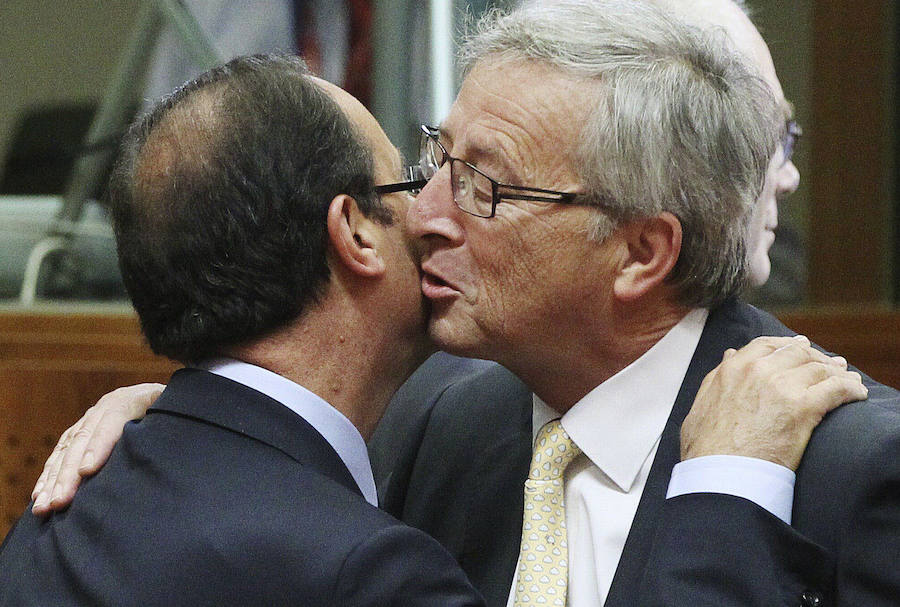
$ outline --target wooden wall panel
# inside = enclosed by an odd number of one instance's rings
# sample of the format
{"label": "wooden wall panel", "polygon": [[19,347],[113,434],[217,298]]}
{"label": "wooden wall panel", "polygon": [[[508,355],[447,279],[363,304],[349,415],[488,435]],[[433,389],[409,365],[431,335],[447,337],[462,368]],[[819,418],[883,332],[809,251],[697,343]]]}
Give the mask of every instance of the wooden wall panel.
{"label": "wooden wall panel", "polygon": [[136,320],[131,314],[95,315],[0,313],[0,463],[0,538],[4,535],[26,506],[30,491],[46,458],[62,432],[81,416],[85,409],[112,388],[144,381],[165,381],[176,367],[172,362],[153,356],[140,337]]}
{"label": "wooden wall panel", "polygon": [[[115,387],[146,381],[164,381],[175,367],[173,363],[153,356],[141,341],[135,319],[129,315],[83,315],[0,313],[0,481],[0,539],[21,513],[28,502],[30,491],[46,458],[62,432],[82,415],[83,411],[102,395]],[[850,361],[883,383],[900,387],[900,312],[880,309],[857,310],[826,310],[785,314],[780,316],[785,323],[828,349],[841,353]]]}
{"label": "wooden wall panel", "polygon": [[888,302],[888,257],[890,249],[888,174],[889,129],[884,128],[889,115],[885,107],[890,61],[887,40],[887,24],[893,17],[893,4],[885,0],[831,0],[815,3],[813,25],[812,121],[807,130],[811,145],[809,232],[809,296],[811,304],[842,304]]}
{"label": "wooden wall panel", "polygon": [[809,310],[782,314],[778,317],[788,326],[829,350],[843,355],[849,362],[881,383],[900,388],[900,310],[873,307],[868,309],[831,309]]}

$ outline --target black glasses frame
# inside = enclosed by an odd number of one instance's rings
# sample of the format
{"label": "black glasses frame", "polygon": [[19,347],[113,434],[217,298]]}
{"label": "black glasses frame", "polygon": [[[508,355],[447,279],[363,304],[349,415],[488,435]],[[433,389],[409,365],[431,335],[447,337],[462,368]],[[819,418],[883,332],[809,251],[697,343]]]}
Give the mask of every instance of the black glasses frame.
{"label": "black glasses frame", "polygon": [[[432,140],[441,151],[442,156],[435,168],[435,172],[448,162],[450,162],[452,184],[453,163],[461,163],[491,182],[492,196],[491,212],[487,215],[463,208],[456,199],[454,193],[454,202],[460,210],[474,216],[485,218],[495,218],[497,205],[504,199],[568,204],[575,203],[580,194],[526,186],[519,186],[498,182],[470,163],[458,158],[452,157],[441,143],[439,139],[440,130],[436,127],[422,124],[420,128],[424,136]],[[425,165],[424,150],[424,139],[420,156],[420,164],[422,175],[429,180],[433,175],[429,175]],[[500,192],[501,187],[515,192]],[[534,192],[535,194],[516,193],[518,192]]]}
{"label": "black glasses frame", "polygon": [[375,192],[380,195],[404,191],[410,191],[415,195],[429,181],[423,177],[421,168],[416,165],[404,167],[404,176],[408,179],[405,181],[375,186]]}

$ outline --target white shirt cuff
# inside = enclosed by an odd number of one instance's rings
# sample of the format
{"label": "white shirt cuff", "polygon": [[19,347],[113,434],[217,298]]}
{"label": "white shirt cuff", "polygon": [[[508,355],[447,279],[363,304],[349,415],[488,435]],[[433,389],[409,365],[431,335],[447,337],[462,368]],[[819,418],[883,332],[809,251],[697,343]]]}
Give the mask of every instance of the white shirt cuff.
{"label": "white shirt cuff", "polygon": [[693,493],[717,493],[731,495],[748,499],[777,517],[787,524],[791,523],[795,473],[786,467],[765,460],[741,456],[725,455],[714,455],[688,459],[677,464],[673,469],[666,498]]}

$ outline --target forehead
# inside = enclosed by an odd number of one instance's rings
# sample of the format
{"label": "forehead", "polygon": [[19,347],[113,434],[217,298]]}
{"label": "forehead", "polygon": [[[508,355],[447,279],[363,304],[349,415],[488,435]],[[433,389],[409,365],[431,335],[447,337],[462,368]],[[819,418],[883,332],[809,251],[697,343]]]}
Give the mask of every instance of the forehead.
{"label": "forehead", "polygon": [[573,125],[582,123],[590,108],[589,90],[595,85],[574,77],[542,62],[489,58],[477,63],[465,78],[459,95],[441,129],[454,155],[477,164],[496,165],[522,177],[527,177],[551,158],[570,162],[578,129]]}

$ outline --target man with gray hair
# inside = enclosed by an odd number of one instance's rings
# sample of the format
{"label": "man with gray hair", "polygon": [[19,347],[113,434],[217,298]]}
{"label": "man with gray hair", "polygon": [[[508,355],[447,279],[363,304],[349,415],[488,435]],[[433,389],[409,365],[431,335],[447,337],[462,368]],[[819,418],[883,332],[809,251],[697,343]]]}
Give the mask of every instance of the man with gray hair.
{"label": "man with gray hair", "polygon": [[[730,445],[710,440],[707,430],[732,423],[721,407],[693,406],[694,397],[714,389],[728,395],[739,378],[764,368],[768,377],[786,377],[766,361],[747,363],[732,351],[759,335],[792,335],[773,318],[735,300],[747,277],[749,237],[759,194],[770,190],[771,168],[786,156],[784,115],[770,85],[735,52],[724,33],[703,34],[680,22],[669,10],[634,0],[562,0],[551,3],[534,1],[484,22],[465,47],[466,76],[456,104],[440,127],[424,127],[421,167],[430,180],[409,210],[408,230],[422,248],[422,290],[431,303],[429,334],[444,351],[501,362],[440,387],[422,434],[412,433],[404,450],[412,459],[391,474],[381,506],[440,540],[452,552],[491,605],[758,605],[891,604],[900,593],[895,548],[899,544],[900,399],[895,391],[866,379],[870,403],[849,405],[822,422],[800,466],[803,444],[789,415],[777,432],[732,432]],[[784,384],[778,398],[787,411],[816,391],[797,394]],[[729,413],[757,410],[758,402],[735,398]],[[725,356],[736,364],[700,382]],[[404,426],[381,433],[382,441],[407,436]],[[747,457],[706,457],[720,452]]]}
{"label": "man with gray hair", "polygon": [[[761,192],[772,192],[776,169],[784,168],[786,125],[778,91],[730,49],[733,44],[722,29],[694,30],[650,2],[565,0],[551,3],[532,1],[483,23],[464,47],[465,81],[447,120],[424,135],[427,184],[410,210],[408,228],[423,246],[422,290],[432,303],[429,334],[446,352],[501,362],[447,388],[435,405],[407,476],[392,478],[383,506],[444,542],[493,606],[560,600],[570,605],[730,604],[747,605],[893,605],[900,593],[896,546],[900,544],[900,396],[868,379],[869,403],[844,406],[814,433],[803,463],[772,457],[768,436],[743,436],[751,459],[695,458],[679,463],[679,428],[685,457],[716,452],[694,436],[714,412],[689,409],[705,374],[729,352],[761,334],[791,334],[777,320],[734,299],[747,280],[751,230]],[[529,488],[541,482],[557,488],[544,503],[535,502]],[[547,444],[561,447],[558,464],[537,461]],[[544,463],[558,474],[542,481]],[[561,562],[548,555],[565,549]]]}
{"label": "man with gray hair", "polygon": [[717,30],[726,34],[738,51],[751,61],[774,94],[785,124],[782,141],[769,163],[765,186],[756,203],[748,247],[749,268],[748,279],[751,287],[761,287],[769,280],[772,270],[769,254],[775,240],[775,229],[779,226],[778,203],[797,189],[800,179],[799,171],[791,159],[802,130],[794,117],[792,105],[787,101],[776,73],[769,49],[750,19],[750,10],[742,0],[653,0],[659,5],[675,12],[679,17],[702,28]]}

